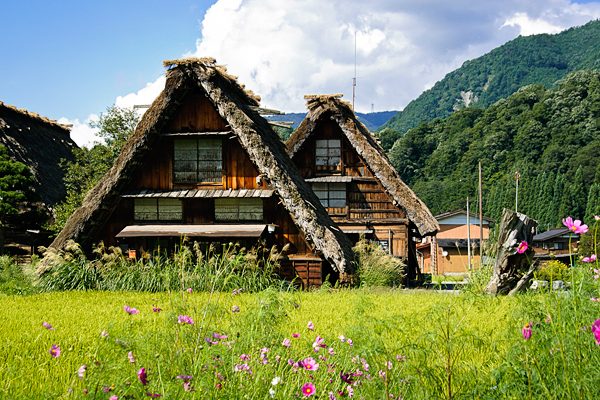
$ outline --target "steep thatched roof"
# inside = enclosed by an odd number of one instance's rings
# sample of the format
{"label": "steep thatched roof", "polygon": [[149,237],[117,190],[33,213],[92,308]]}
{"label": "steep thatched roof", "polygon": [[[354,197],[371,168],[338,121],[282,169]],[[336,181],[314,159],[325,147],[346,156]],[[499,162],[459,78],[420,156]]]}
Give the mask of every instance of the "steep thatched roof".
{"label": "steep thatched roof", "polygon": [[234,77],[226,73],[225,67],[216,65],[215,60],[203,58],[167,61],[167,80],[165,88],[146,112],[112,168],[87,195],[81,207],[71,216],[51,247],[62,248],[70,238],[85,246],[91,244],[107,218],[117,205],[120,195],[126,191],[134,171],[139,165],[143,157],[152,146],[188,92],[200,89],[205,93],[246,150],[261,175],[265,177],[280,198],[283,205],[289,212],[295,223],[306,238],[331,264],[340,273],[349,272],[353,255],[350,242],[335,225],[310,188],[303,180],[287,154],[285,147],[266,121],[252,108],[258,106],[258,99],[244,90]]}
{"label": "steep thatched roof", "polygon": [[63,182],[64,172],[60,166],[60,160],[73,161],[72,150],[78,146],[71,140],[69,127],[60,124],[37,114],[0,102],[0,144],[6,147],[10,157],[29,166],[33,173],[36,183],[36,191],[46,205],[51,206],[63,200],[66,195],[65,187]]}
{"label": "steep thatched roof", "polygon": [[298,152],[306,140],[315,130],[319,121],[325,118],[329,118],[336,122],[349,141],[392,198],[405,210],[409,218],[417,227],[421,235],[430,235],[439,230],[438,224],[428,208],[402,180],[391,164],[383,150],[368,130],[356,117],[352,110],[351,105],[341,99],[341,95],[316,95],[306,96],[308,112],[306,117],[287,141],[288,154],[292,157]]}

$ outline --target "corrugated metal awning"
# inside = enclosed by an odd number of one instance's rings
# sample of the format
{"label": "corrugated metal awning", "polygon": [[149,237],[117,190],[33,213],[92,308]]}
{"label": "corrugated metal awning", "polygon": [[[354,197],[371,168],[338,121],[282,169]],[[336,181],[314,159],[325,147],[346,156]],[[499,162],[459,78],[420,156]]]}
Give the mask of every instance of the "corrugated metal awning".
{"label": "corrugated metal awning", "polygon": [[267,224],[221,224],[219,225],[133,225],[127,226],[115,236],[121,238],[128,237],[226,237],[259,237],[265,230]]}
{"label": "corrugated metal awning", "polygon": [[375,233],[373,229],[364,228],[350,227],[346,227],[342,226],[340,227],[343,232],[347,234],[370,234]]}
{"label": "corrugated metal awning", "polygon": [[332,183],[348,183],[353,181],[351,180],[353,180],[351,176],[323,176],[321,177],[309,178],[304,181],[308,182],[315,183],[321,182]]}
{"label": "corrugated metal awning", "polygon": [[138,198],[220,198],[224,197],[229,198],[268,198],[272,196],[275,190],[265,189],[241,189],[237,190],[229,189],[210,190],[202,189],[192,189],[190,190],[164,191],[141,190],[136,192],[129,192],[121,197]]}

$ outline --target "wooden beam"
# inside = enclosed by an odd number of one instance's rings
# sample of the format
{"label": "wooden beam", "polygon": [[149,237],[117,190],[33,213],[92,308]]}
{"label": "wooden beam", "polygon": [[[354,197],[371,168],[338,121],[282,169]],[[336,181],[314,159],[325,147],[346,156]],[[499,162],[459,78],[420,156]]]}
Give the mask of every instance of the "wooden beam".
{"label": "wooden beam", "polygon": [[261,115],[285,115],[285,113],[281,111],[273,109],[264,108],[256,106],[250,106],[251,109],[257,112]]}
{"label": "wooden beam", "polygon": [[294,122],[290,121],[269,121],[267,122],[271,125],[280,127],[285,128],[291,128]]}

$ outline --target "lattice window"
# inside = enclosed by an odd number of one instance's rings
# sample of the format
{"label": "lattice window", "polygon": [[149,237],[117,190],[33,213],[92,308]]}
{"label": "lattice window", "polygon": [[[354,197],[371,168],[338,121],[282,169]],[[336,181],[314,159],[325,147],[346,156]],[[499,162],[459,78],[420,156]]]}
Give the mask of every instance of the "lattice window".
{"label": "lattice window", "polygon": [[320,183],[312,183],[313,190],[321,202],[324,207],[338,208],[346,206],[346,183]]}
{"label": "lattice window", "polygon": [[338,138],[334,140],[316,140],[315,158],[315,162],[317,169],[336,170],[338,169],[341,163],[341,142]]}
{"label": "lattice window", "polygon": [[181,200],[177,199],[159,198],[136,198],[134,202],[134,219],[137,221],[181,221],[183,218],[183,209]]}
{"label": "lattice window", "polygon": [[217,198],[215,201],[215,219],[218,221],[263,221],[263,201],[259,198],[249,198],[245,199],[237,198]]}
{"label": "lattice window", "polygon": [[178,139],[174,141],[174,181],[177,183],[220,182],[222,179],[223,162],[222,157],[222,140],[219,138],[195,138],[193,139]]}

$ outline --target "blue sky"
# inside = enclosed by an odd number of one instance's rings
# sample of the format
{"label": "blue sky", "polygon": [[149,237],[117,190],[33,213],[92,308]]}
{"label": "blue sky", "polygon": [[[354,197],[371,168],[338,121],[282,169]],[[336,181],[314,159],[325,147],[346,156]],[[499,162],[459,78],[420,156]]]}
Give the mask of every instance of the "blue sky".
{"label": "blue sky", "polygon": [[480,2],[469,0],[314,0],[163,0],[46,1],[38,0],[3,1],[0,28],[0,100],[73,125],[72,136],[80,144],[91,143],[94,132],[87,124],[110,105],[128,106],[150,103],[164,85],[162,60],[190,55],[214,57],[251,89],[262,96],[264,106],[287,111],[303,111],[303,95],[315,93],[344,93],[347,100],[351,95],[351,83],[354,72],[354,39],[356,34],[358,80],[356,109],[360,111],[400,109],[466,60],[475,58],[520,35],[553,33],[600,18],[600,1],[546,0],[488,0]]}

